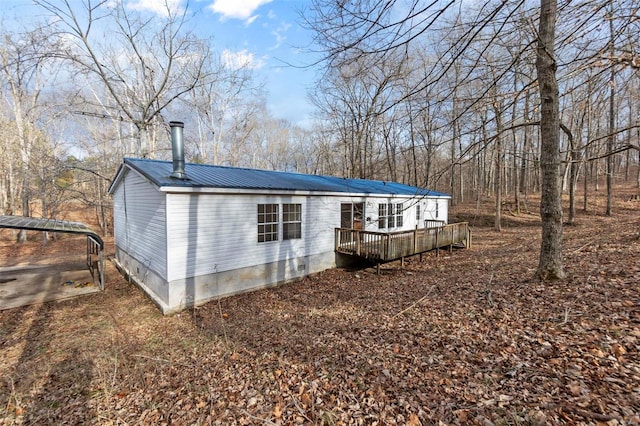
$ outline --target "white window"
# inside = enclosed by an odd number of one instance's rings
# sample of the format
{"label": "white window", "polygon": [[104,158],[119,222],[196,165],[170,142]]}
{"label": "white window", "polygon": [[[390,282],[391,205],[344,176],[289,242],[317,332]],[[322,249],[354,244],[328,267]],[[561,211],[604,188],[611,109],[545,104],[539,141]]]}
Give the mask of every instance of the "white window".
{"label": "white window", "polygon": [[279,233],[279,204],[258,204],[257,209],[258,237],[258,243],[262,242],[277,241]]}
{"label": "white window", "polygon": [[283,240],[296,239],[301,239],[301,226],[302,222],[301,217],[301,204],[282,204],[283,216]]}
{"label": "white window", "polygon": [[381,229],[399,227],[403,227],[403,203],[390,203],[386,204],[378,204],[378,228]]}
{"label": "white window", "polygon": [[386,228],[387,220],[387,205],[386,203],[384,204],[379,204],[378,207],[378,228],[380,229],[384,229]]}

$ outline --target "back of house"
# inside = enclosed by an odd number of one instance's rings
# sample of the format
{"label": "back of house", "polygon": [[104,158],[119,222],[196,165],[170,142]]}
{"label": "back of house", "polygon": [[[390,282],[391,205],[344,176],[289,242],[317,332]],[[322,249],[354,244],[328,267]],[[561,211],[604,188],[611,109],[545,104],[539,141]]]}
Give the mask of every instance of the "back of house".
{"label": "back of house", "polygon": [[180,149],[181,135],[174,138],[174,160],[170,161],[125,158],[109,189],[114,201],[115,260],[119,268],[143,289],[166,314],[220,297],[290,281],[339,265],[342,257],[336,251],[334,229],[342,228],[384,233],[420,229],[447,222],[449,195],[398,183],[241,168],[185,163]]}

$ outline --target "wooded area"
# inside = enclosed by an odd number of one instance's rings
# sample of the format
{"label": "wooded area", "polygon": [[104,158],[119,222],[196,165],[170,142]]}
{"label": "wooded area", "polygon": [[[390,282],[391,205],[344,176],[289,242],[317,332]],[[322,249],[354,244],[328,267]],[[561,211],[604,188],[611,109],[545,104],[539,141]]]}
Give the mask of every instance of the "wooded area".
{"label": "wooded area", "polygon": [[[1,147],[0,213],[58,217],[65,201],[78,200],[94,208],[102,231],[109,234],[111,202],[105,191],[123,157],[169,158],[168,120],[178,116],[185,121],[188,160],[199,162],[396,181],[451,193],[453,204],[490,197],[495,200],[495,229],[501,230],[501,210],[527,211],[527,198],[560,180],[558,189],[570,194],[568,223],[574,219],[579,187],[582,194],[581,208],[588,211],[590,195],[605,183],[610,198],[613,181],[640,181],[638,139],[640,135],[637,49],[640,33],[637,3],[631,0],[599,2],[583,0],[556,6],[554,2],[505,1],[465,2],[339,2],[316,0],[301,18],[314,36],[313,50],[322,58],[312,65],[320,70],[317,87],[311,96],[317,108],[317,119],[311,128],[301,128],[274,118],[266,106],[265,93],[247,65],[226,62],[212,41],[190,32],[188,8],[178,9],[166,4],[166,15],[151,20],[120,2],[83,0],[82,7],[68,0],[36,0],[43,20],[2,26],[1,127],[5,139]],[[545,117],[545,99],[556,92],[555,122]],[[556,79],[557,86],[547,90],[537,78],[542,75]],[[557,190],[553,217],[557,225],[562,221]],[[545,149],[545,124],[556,128]],[[560,226],[547,234],[562,235]],[[544,65],[550,74],[540,74]]]}
{"label": "wooded area", "polygon": [[[281,286],[225,298],[166,317],[107,261],[105,289],[91,296],[0,311],[0,423],[289,425],[568,424],[640,424],[640,278],[638,220],[640,178],[639,7],[637,0],[510,1],[318,0],[300,17],[314,36],[312,52],[319,79],[311,97],[317,109],[316,123],[306,129],[278,119],[268,110],[264,89],[246,64],[228,62],[212,41],[190,32],[190,10],[170,8],[152,20],[118,0],[37,0],[41,21],[2,22],[0,50],[0,214],[29,215],[84,221],[100,229],[112,257],[110,181],[124,156],[169,159],[169,120],[184,120],[188,161],[396,181],[452,194],[451,222],[467,222],[473,230],[474,247],[437,256],[432,252],[375,268],[331,269]],[[43,246],[40,233],[26,241],[24,232],[0,245],[0,263],[9,269],[38,261],[53,281],[56,262],[86,249],[86,240],[66,236]],[[417,251],[417,230],[409,235],[386,233],[388,241],[400,235],[398,246]],[[356,230],[343,231],[361,254],[363,246]],[[363,237],[369,246],[384,238]],[[544,279],[563,278],[550,285]]]}
{"label": "wooded area", "polygon": [[[640,343],[640,249],[637,189],[630,185],[615,187],[612,217],[578,210],[576,224],[565,228],[565,260],[568,278],[550,285],[533,280],[540,238],[538,214],[504,215],[502,233],[493,231],[492,200],[459,204],[452,210],[451,221],[468,220],[474,231],[473,248],[412,258],[383,265],[379,275],[375,268],[333,269],[276,287],[226,298],[170,316],[163,316],[143,291],[119,274],[112,262],[106,262],[106,290],[76,299],[0,311],[0,424],[52,424],[337,425],[570,425],[581,424],[634,425],[639,423]],[[44,248],[38,240],[19,245],[0,244],[0,265],[30,264],[47,254],[49,262],[59,262],[71,253],[83,254],[85,239],[66,236]],[[606,206],[605,190],[589,198],[595,210],[603,212]],[[91,222],[91,211],[75,211],[73,219]],[[540,196],[530,197],[530,207],[537,210]]]}

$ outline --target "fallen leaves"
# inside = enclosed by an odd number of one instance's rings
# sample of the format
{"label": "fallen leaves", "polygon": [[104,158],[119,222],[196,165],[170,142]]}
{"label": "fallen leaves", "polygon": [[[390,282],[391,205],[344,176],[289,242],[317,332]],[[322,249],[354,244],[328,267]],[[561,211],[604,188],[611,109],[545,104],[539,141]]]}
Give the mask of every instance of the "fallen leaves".
{"label": "fallen leaves", "polygon": [[107,291],[87,300],[0,312],[0,409],[5,423],[20,423],[285,425],[302,424],[332,425],[577,424],[638,424],[640,407],[640,241],[603,217],[584,217],[584,224],[569,228],[566,235],[568,280],[556,283],[530,281],[536,261],[537,227],[506,228],[499,235],[488,228],[474,228],[475,247],[438,257],[428,253],[422,262],[410,258],[404,271],[397,264],[385,265],[380,276],[370,269],[325,271],[295,283],[225,299],[172,317],[162,317],[140,291],[122,281],[112,282]]}

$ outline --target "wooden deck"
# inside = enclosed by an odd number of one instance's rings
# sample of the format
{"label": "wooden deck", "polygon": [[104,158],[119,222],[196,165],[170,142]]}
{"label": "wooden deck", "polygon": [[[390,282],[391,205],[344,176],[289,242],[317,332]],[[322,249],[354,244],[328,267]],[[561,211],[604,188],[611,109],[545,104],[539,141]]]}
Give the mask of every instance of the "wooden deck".
{"label": "wooden deck", "polygon": [[467,223],[463,222],[435,227],[388,233],[367,231],[347,228],[335,228],[335,251],[339,253],[357,256],[379,263],[387,262],[445,247],[449,247],[458,244],[462,244],[468,249],[471,244],[471,234]]}

